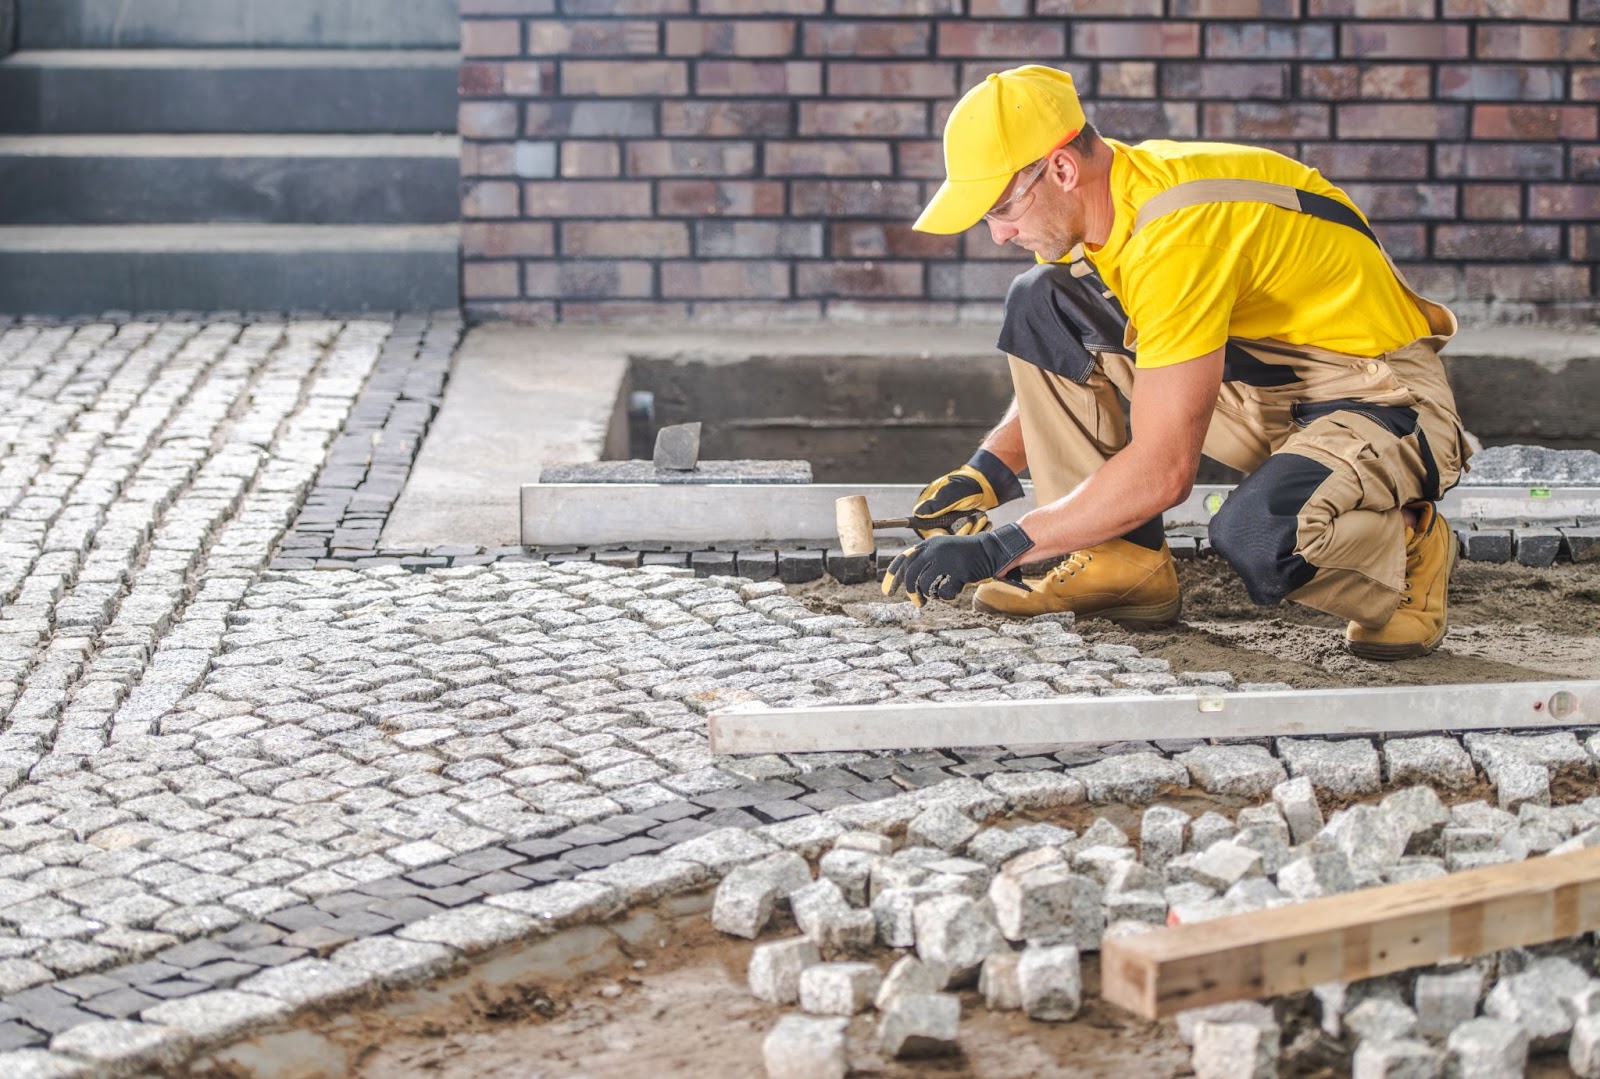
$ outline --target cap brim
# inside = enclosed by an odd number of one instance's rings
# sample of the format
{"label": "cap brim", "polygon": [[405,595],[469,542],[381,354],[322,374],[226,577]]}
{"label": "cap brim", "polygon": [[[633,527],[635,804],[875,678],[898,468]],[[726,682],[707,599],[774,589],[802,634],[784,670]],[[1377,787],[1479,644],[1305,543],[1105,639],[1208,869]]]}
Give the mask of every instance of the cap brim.
{"label": "cap brim", "polygon": [[976,225],[993,206],[1010,181],[1012,174],[1006,173],[994,178],[965,181],[946,180],[938,190],[912,226],[915,231],[936,234],[959,234]]}

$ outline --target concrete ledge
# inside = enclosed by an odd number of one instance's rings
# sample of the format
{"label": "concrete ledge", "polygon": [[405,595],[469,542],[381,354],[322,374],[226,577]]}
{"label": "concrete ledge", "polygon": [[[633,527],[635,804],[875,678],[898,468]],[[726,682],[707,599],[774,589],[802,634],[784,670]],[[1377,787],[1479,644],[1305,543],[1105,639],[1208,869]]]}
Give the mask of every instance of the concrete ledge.
{"label": "concrete ledge", "polygon": [[[235,0],[76,0],[22,0],[21,48],[38,49],[161,47],[297,47],[396,48],[455,47],[460,35],[457,0]],[[0,0],[1,9],[16,0]]]}

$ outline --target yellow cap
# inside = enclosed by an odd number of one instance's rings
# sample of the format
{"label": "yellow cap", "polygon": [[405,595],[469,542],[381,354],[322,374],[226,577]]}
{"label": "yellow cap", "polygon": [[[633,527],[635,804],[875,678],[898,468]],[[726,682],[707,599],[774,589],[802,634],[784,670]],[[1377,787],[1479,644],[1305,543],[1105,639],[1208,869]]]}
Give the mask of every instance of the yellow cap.
{"label": "yellow cap", "polygon": [[1027,65],[992,74],[962,97],[947,121],[943,141],[947,178],[912,227],[918,231],[940,234],[960,233],[976,224],[994,204],[1014,174],[1079,134],[1086,120],[1070,73],[1039,65]]}

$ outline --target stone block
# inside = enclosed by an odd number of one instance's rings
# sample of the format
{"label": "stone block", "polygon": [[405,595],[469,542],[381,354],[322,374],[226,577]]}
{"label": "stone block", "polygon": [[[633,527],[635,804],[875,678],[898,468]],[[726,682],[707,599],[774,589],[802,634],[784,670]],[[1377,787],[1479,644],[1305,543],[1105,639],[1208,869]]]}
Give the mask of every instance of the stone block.
{"label": "stone block", "polygon": [[1417,1032],[1418,1018],[1415,1012],[1398,1001],[1387,997],[1376,997],[1362,1001],[1348,1011],[1343,1018],[1344,1027],[1362,1041],[1386,1042],[1407,1039]]}
{"label": "stone block", "polygon": [[1542,765],[1528,761],[1507,759],[1501,761],[1490,769],[1491,778],[1495,785],[1498,807],[1513,813],[1524,804],[1549,806],[1551,797],[1549,769]]}
{"label": "stone block", "polygon": [[815,943],[805,936],[760,944],[753,949],[747,971],[747,980],[752,993],[758,998],[771,1004],[792,1004],[799,1000],[799,979],[804,970],[823,961]]}
{"label": "stone block", "polygon": [[748,939],[755,939],[766,927],[772,918],[777,896],[777,887],[770,877],[742,872],[748,867],[740,867],[725,877],[716,890],[712,907],[712,924],[720,932]]}
{"label": "stone block", "polygon": [[986,958],[980,971],[979,990],[984,999],[986,1007],[991,1011],[1018,1010],[1023,1007],[1018,971],[1020,953],[1008,952],[995,953]]}
{"label": "stone block", "polygon": [[1600,1079],[1600,1015],[1590,1014],[1577,1019],[1573,1027],[1568,1048],[1568,1061],[1573,1073],[1581,1079]]}
{"label": "stone block", "polygon": [[1516,562],[1521,565],[1542,568],[1550,567],[1561,552],[1563,541],[1562,532],[1555,528],[1525,527],[1512,530]]}
{"label": "stone block", "polygon": [[1397,785],[1418,783],[1445,789],[1464,789],[1476,782],[1477,774],[1470,756],[1456,739],[1443,736],[1422,737],[1387,740],[1384,744],[1385,767],[1390,783]]}
{"label": "stone block", "polygon": [[1309,777],[1301,776],[1276,785],[1271,791],[1273,803],[1280,810],[1288,827],[1292,844],[1300,844],[1310,842],[1324,826],[1325,820]]}
{"label": "stone block", "polygon": [[952,805],[936,804],[917,814],[907,825],[906,842],[909,846],[933,847],[947,851],[955,851],[977,834],[980,826]]}
{"label": "stone block", "polygon": [[790,901],[797,925],[825,954],[832,955],[859,951],[870,947],[876,937],[877,925],[872,911],[852,909],[836,884],[823,878],[791,894]]}
{"label": "stone block", "polygon": [[1022,952],[1017,963],[1016,974],[1023,1010],[1033,1019],[1053,1022],[1070,1020],[1077,1015],[1081,1007],[1082,992],[1078,949],[1070,945],[1053,945],[1044,947],[1031,947]]}
{"label": "stone block", "polygon": [[884,1010],[894,998],[904,995],[917,996],[937,993],[944,979],[943,972],[934,972],[916,956],[906,955],[898,959],[883,978],[876,993],[875,1004],[880,1011]]}
{"label": "stone block", "polygon": [[850,1016],[862,1011],[873,1002],[881,981],[881,974],[874,964],[863,962],[829,962],[810,966],[802,970],[799,981],[799,1001],[802,1009],[811,1014]]}
{"label": "stone block", "polygon": [[1128,847],[1102,847],[1079,848],[1069,855],[1069,865],[1075,871],[1091,877],[1103,885],[1109,881],[1113,873],[1122,866],[1133,863],[1136,859],[1135,851]]}
{"label": "stone block", "polygon": [[991,882],[988,898],[1000,931],[1008,940],[1061,939],[1089,948],[1097,947],[1103,928],[1103,889],[1096,881],[1071,871],[1064,863],[1055,861],[1021,873],[1002,872]]}
{"label": "stone block", "polygon": [[991,954],[1009,950],[1004,938],[985,907],[965,896],[941,896],[918,904],[914,913],[917,955],[929,966],[944,973],[947,987],[960,987],[973,982],[983,961]]}
{"label": "stone block", "polygon": [[1563,1000],[1584,989],[1589,981],[1587,973],[1568,960],[1557,958],[1536,960],[1523,972],[1500,978],[1485,999],[1483,1009],[1485,1015],[1515,1023],[1528,1033],[1530,1049],[1536,1052],[1557,1049],[1563,1045],[1572,1027],[1573,1019]]}
{"label": "stone block", "polygon": [[1031,809],[1056,808],[1084,801],[1085,789],[1081,781],[1068,775],[1044,771],[1028,772],[997,772],[984,779],[984,785],[1016,808]]}
{"label": "stone block", "polygon": [[956,1052],[960,1013],[960,999],[954,995],[941,993],[925,995],[905,994],[895,997],[884,1011],[878,1029],[879,1047],[886,1056],[899,1059],[918,1058],[945,1055]]}
{"label": "stone block", "polygon": [[843,1018],[788,1015],[782,1018],[763,1041],[762,1051],[768,1079],[844,1079],[849,1070],[846,1039],[848,1020]]}
{"label": "stone block", "polygon": [[1279,738],[1276,744],[1277,752],[1286,765],[1291,776],[1308,778],[1317,790],[1341,797],[1370,793],[1379,789],[1382,783],[1380,758],[1372,743],[1364,739],[1347,739],[1335,740]]}
{"label": "stone block", "polygon": [[1408,854],[1439,854],[1442,829],[1451,823],[1451,813],[1431,786],[1416,785],[1398,791],[1384,798],[1378,805],[1384,812],[1401,812],[1412,818],[1416,825],[1407,846]]}
{"label": "stone block", "polygon": [[754,460],[700,461],[690,470],[658,469],[652,460],[622,460],[549,464],[541,469],[539,483],[691,484],[810,484],[812,475],[809,461]]}
{"label": "stone block", "polygon": [[1267,796],[1274,787],[1286,778],[1283,766],[1266,748],[1257,745],[1241,744],[1237,745],[1202,746],[1176,756],[1175,760],[1186,767],[1194,784],[1213,794],[1238,796],[1255,799]]}
{"label": "stone block", "polygon": [[875,922],[877,939],[887,947],[913,947],[916,942],[914,916],[916,906],[922,902],[948,893],[936,888],[920,886],[898,887],[884,889],[873,898],[870,910]]}
{"label": "stone block", "polygon": [[1163,868],[1168,861],[1182,853],[1186,834],[1190,820],[1189,814],[1175,808],[1157,805],[1149,807],[1141,817],[1140,849],[1144,864],[1155,869]]}
{"label": "stone block", "polygon": [[691,471],[698,463],[701,432],[701,423],[694,422],[662,426],[658,431],[654,445],[653,464],[657,470]]}
{"label": "stone block", "polygon": [[1440,1079],[1444,1072],[1445,1054],[1426,1042],[1413,1039],[1365,1040],[1358,1046],[1353,1057],[1352,1079]]}
{"label": "stone block", "polygon": [[1369,870],[1378,873],[1403,857],[1416,824],[1414,819],[1403,813],[1383,811],[1369,804],[1358,804],[1334,814],[1317,840],[1319,845],[1327,845],[1346,854],[1354,871]]}
{"label": "stone block", "polygon": [[1454,1028],[1475,1017],[1484,981],[1481,971],[1471,967],[1451,972],[1418,974],[1413,996],[1417,1018],[1417,1032],[1424,1037],[1443,1040]]}
{"label": "stone block", "polygon": [[862,851],[885,857],[893,853],[893,842],[888,836],[866,831],[848,831],[838,836],[833,843],[833,849]]}
{"label": "stone block", "polygon": [[1469,531],[1464,530],[1458,533],[1463,543],[1465,558],[1470,561],[1509,562],[1512,558],[1514,549],[1512,532],[1508,529],[1485,529],[1481,528]]}
{"label": "stone block", "polygon": [[1272,1029],[1278,1026],[1271,1006],[1254,1001],[1234,1001],[1180,1011],[1174,1018],[1179,1038],[1189,1046],[1195,1045],[1197,1025],[1203,1021],[1226,1024],[1237,1023],[1255,1025],[1265,1030]]}
{"label": "stone block", "polygon": [[1262,857],[1259,852],[1240,845],[1232,840],[1223,840],[1211,845],[1196,858],[1193,867],[1194,880],[1220,891],[1224,891],[1247,877],[1263,875]]}
{"label": "stone block", "polygon": [[1450,1032],[1446,1039],[1446,1046],[1450,1056],[1452,1075],[1464,1079],[1515,1079],[1524,1075],[1527,1065],[1529,1038],[1527,1032],[1515,1022],[1489,1017],[1481,1017],[1467,1020]]}
{"label": "stone block", "polygon": [[1196,1079],[1274,1079],[1278,1074],[1278,1061],[1281,1050],[1281,1029],[1275,1025],[1268,1027],[1248,1022],[1217,1022],[1202,1020],[1195,1024],[1191,1063]]}
{"label": "stone block", "polygon": [[1284,893],[1299,901],[1352,891],[1356,886],[1347,857],[1341,851],[1326,851],[1307,854],[1283,866],[1279,871],[1276,878],[1278,886]]}
{"label": "stone block", "polygon": [[884,856],[860,850],[842,849],[836,847],[819,860],[819,877],[831,880],[839,886],[847,902],[855,906],[864,906],[868,903],[869,885],[873,867]]}
{"label": "stone block", "polygon": [[1156,753],[1123,754],[1107,758],[1093,764],[1073,769],[1070,774],[1084,785],[1087,800],[1095,802],[1149,803],[1164,788],[1189,786],[1189,772],[1180,764]]}
{"label": "stone block", "polygon": [[1213,811],[1208,811],[1191,822],[1189,832],[1189,849],[1194,852],[1202,852],[1217,842],[1232,838],[1237,830],[1233,821]]}
{"label": "stone block", "polygon": [[130,1074],[136,1071],[164,1074],[176,1070],[190,1050],[192,1043],[182,1032],[158,1024],[121,1020],[108,1020],[83,1024],[58,1032],[50,1041],[50,1051],[94,1062],[111,1074]]}

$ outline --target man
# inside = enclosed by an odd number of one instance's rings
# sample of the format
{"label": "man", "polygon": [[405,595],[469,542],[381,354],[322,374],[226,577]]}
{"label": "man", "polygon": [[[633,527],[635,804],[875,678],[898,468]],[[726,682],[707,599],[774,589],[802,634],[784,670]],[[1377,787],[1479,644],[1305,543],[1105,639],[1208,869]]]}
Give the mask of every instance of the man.
{"label": "man", "polygon": [[[1347,647],[1368,659],[1394,659],[1428,654],[1446,633],[1446,591],[1457,542],[1433,503],[1460,478],[1467,451],[1437,351],[1457,329],[1451,312],[1416,295],[1399,275],[1347,195],[1309,167],[1267,150],[1222,144],[1151,141],[1132,146],[1101,137],[1086,121],[1069,73],[1029,65],[992,75],[960,99],[944,130],[947,178],[913,227],[953,235],[985,220],[994,241],[1033,251],[1040,264],[1017,278],[1007,295],[999,346],[1009,357],[1016,398],[970,462],[926,487],[913,513],[926,519],[958,509],[974,515],[955,535],[932,527],[891,565],[883,591],[950,599],[976,581],[978,607],[1015,617],[1065,611],[1135,624],[1168,624],[1180,614],[1179,587],[1160,514],[1189,496],[1202,453],[1249,474],[1210,522],[1211,545],[1238,571],[1252,600],[1264,606],[1289,598],[1348,620]],[[1027,467],[1039,504],[1016,524],[992,530],[983,512],[1022,494],[1016,473]],[[1043,578],[1022,580],[1015,566],[1065,555],[1065,560]],[[1130,434],[1118,393],[1129,399]]]}

